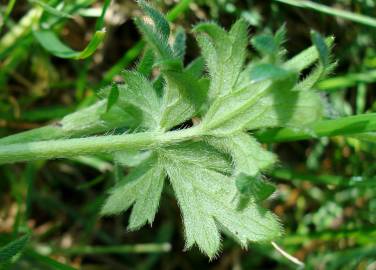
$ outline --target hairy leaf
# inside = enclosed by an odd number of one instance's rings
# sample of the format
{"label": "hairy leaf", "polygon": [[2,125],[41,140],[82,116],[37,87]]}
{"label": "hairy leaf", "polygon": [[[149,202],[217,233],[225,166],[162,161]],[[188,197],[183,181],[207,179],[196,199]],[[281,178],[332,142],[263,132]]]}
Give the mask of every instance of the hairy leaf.
{"label": "hairy leaf", "polygon": [[275,163],[276,159],[275,155],[263,149],[259,143],[254,138],[249,135],[245,133],[239,133],[231,136],[221,137],[208,137],[207,139],[208,143],[212,145],[221,151],[228,154],[232,157],[233,162],[235,166],[235,174],[243,173],[249,175],[255,175],[264,170],[269,168]]}
{"label": "hairy leaf", "polygon": [[[307,48],[284,63],[282,66],[288,70],[293,70],[297,72],[299,72],[310,66],[315,62],[316,62],[319,57],[318,51],[315,46],[310,46],[312,47]],[[326,43],[328,47],[331,47],[334,41],[334,37],[329,37],[325,39],[325,43]]]}
{"label": "hairy leaf", "polygon": [[7,263],[11,262],[14,257],[21,253],[29,241],[30,235],[25,235],[13,241],[2,247],[0,247],[0,266]]}
{"label": "hairy leaf", "polygon": [[119,97],[119,91],[118,87],[115,83],[113,84],[112,84],[110,92],[107,99],[107,103],[106,112],[108,112],[114,104],[116,104],[117,101]]}
{"label": "hairy leaf", "polygon": [[179,27],[176,34],[175,39],[173,46],[173,52],[175,57],[182,59],[184,59],[184,57],[186,50],[186,34],[184,28],[180,27]]}
{"label": "hairy leaf", "polygon": [[144,0],[138,0],[139,5],[143,10],[152,20],[154,24],[155,31],[160,33],[160,34],[164,40],[168,39],[170,33],[170,29],[169,24],[164,15],[154,8]]}
{"label": "hairy leaf", "polygon": [[315,31],[311,31],[311,37],[312,41],[316,48],[319,54],[319,58],[321,63],[324,67],[328,66],[330,62],[330,52],[326,43],[325,42],[324,38],[317,32]]}
{"label": "hairy leaf", "polygon": [[136,72],[126,71],[123,74],[126,83],[125,87],[121,88],[120,98],[122,103],[133,105],[143,113],[143,121],[146,127],[148,127],[152,129],[157,127],[159,123],[160,112],[161,103],[159,98],[156,93],[152,85],[142,74]]}
{"label": "hairy leaf", "polygon": [[165,175],[164,171],[159,162],[158,158],[154,156],[147,161],[137,167],[112,189],[108,198],[101,211],[102,215],[109,215],[118,214],[127,210],[132,205],[134,205],[131,214],[128,228],[132,230],[139,228],[147,222],[152,224],[157,210],[164,183]]}
{"label": "hairy leaf", "polygon": [[238,202],[234,198],[237,192],[233,179],[218,172],[195,165],[190,162],[176,160],[168,155],[164,155],[164,165],[171,182],[183,215],[186,239],[186,247],[189,248],[195,244],[205,253],[211,258],[216,255],[220,247],[220,230],[230,235],[239,242],[242,246],[246,247],[249,241],[267,241],[275,238],[280,235],[280,226],[276,218],[270,213],[255,204],[251,202],[240,211],[237,207]]}
{"label": "hairy leaf", "polygon": [[154,55],[152,50],[150,49],[146,49],[140,61],[137,66],[137,71],[143,75],[143,76],[148,77],[151,75],[152,67],[153,69],[154,59]]}
{"label": "hairy leaf", "polygon": [[166,90],[163,99],[163,111],[160,126],[168,129],[184,122],[196,114],[205,100],[208,89],[207,81],[199,78],[200,74],[196,71],[194,71],[188,68],[181,72],[175,71],[165,71],[166,79]]}
{"label": "hairy leaf", "polygon": [[138,18],[134,19],[136,25],[141,33],[142,33],[143,37],[148,44],[153,50],[158,58],[161,59],[165,59],[172,58],[172,51],[165,36],[161,35],[161,33],[156,31],[152,26],[146,23],[142,20]]}
{"label": "hairy leaf", "polygon": [[272,195],[276,188],[271,184],[267,182],[262,179],[261,175],[257,174],[258,175],[247,175],[241,172],[236,178],[236,186],[241,196],[252,199],[257,202],[262,201],[266,199],[271,195]]}
{"label": "hairy leaf", "polygon": [[[269,99],[275,102],[279,102],[274,97],[274,93],[285,96],[295,83],[297,78],[295,73],[287,73],[287,75],[281,78],[279,77],[260,81],[252,83],[242,89],[225,96],[218,98],[213,104],[205,116],[202,123],[205,128],[213,133],[230,133],[245,129],[250,122],[252,116],[261,111],[257,108],[256,104],[265,99]],[[289,116],[292,112],[277,111],[278,114],[283,114]]]}
{"label": "hairy leaf", "polygon": [[282,46],[285,40],[286,36],[286,29],[285,25],[281,26],[274,35],[270,33],[265,33],[257,35],[251,39],[251,43],[256,50],[262,55],[269,58],[267,59],[272,63],[278,62],[281,60],[281,56],[283,56]]}
{"label": "hairy leaf", "polygon": [[206,168],[227,174],[231,173],[232,168],[228,158],[224,154],[220,152],[210,145],[204,142],[187,142],[168,147],[164,149],[160,149],[159,151],[171,159],[178,160],[185,163],[192,163],[192,165],[198,166]]}
{"label": "hairy leaf", "polygon": [[199,34],[197,38],[198,43],[201,48],[203,56],[206,62],[211,80],[209,92],[209,100],[212,100],[219,96],[227,94],[232,91],[239,75],[245,59],[245,52],[247,44],[247,24],[242,20],[238,20],[232,27],[228,33],[217,25],[213,23],[203,23],[196,26],[194,30]]}

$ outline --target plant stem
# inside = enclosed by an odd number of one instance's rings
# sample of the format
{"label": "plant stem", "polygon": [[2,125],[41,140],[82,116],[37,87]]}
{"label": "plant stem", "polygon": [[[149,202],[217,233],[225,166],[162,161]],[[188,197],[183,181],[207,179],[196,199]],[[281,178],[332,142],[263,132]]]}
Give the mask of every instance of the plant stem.
{"label": "plant stem", "polygon": [[173,144],[179,142],[187,140],[200,136],[200,131],[198,127],[175,131],[171,131],[166,133],[158,132],[148,132],[133,134],[116,135],[69,139],[57,140],[53,140],[5,145],[0,147],[0,164],[11,163],[22,161],[26,161],[38,159],[48,159],[72,157],[73,156],[114,152],[133,149],[148,149],[157,147],[163,145]]}
{"label": "plant stem", "polygon": [[[49,159],[71,157],[81,155],[85,155],[114,152],[135,149],[148,149],[192,139],[205,135],[200,125],[196,127],[164,133],[160,132],[148,132],[133,134],[102,136],[82,138],[54,140],[50,140],[35,142],[9,144],[0,146],[0,164],[10,163],[40,159]],[[371,113],[346,117],[333,120],[326,120],[315,123],[303,130],[288,128],[271,129],[255,133],[256,137],[262,142],[272,142],[293,141],[326,136],[346,135],[362,133],[376,130],[376,113]]]}

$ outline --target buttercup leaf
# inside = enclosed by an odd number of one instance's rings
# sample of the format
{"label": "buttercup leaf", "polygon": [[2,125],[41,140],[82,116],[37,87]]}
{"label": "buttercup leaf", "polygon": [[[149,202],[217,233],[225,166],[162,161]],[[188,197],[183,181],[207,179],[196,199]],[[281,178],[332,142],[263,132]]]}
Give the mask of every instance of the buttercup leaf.
{"label": "buttercup leaf", "polygon": [[183,162],[171,159],[168,154],[163,156],[166,170],[176,194],[179,205],[182,211],[188,248],[195,244],[210,257],[214,257],[218,253],[220,242],[220,230],[230,235],[245,247],[249,241],[267,241],[279,236],[281,231],[280,226],[276,218],[269,212],[251,202],[244,208],[240,211],[237,207],[238,202],[232,199],[237,195],[237,190],[233,182],[234,180],[229,177],[209,169]]}
{"label": "buttercup leaf", "polygon": [[[128,228],[133,231],[147,223],[151,224],[156,214],[165,181],[170,181],[182,214],[187,248],[197,245],[200,250],[211,258],[215,257],[220,250],[222,234],[229,236],[246,248],[250,241],[272,241],[281,235],[282,230],[277,217],[262,207],[261,203],[273,193],[276,188],[264,176],[277,160],[276,156],[265,149],[252,135],[255,130],[276,127],[291,127],[295,129],[304,129],[322,116],[322,101],[318,93],[314,91],[316,83],[326,76],[335,65],[331,63],[330,49],[334,39],[321,37],[317,32],[311,32],[314,45],[286,61],[286,51],[283,47],[286,37],[286,29],[283,25],[275,34],[265,32],[252,38],[251,43],[260,54],[261,58],[246,62],[249,41],[247,23],[241,18],[227,31],[213,22],[200,23],[192,30],[202,53],[185,67],[186,31],[180,27],[171,35],[170,25],[164,16],[145,1],[137,1],[147,17],[136,18],[135,23],[146,44],[144,54],[133,71],[123,71],[123,82],[104,87],[98,95],[103,99],[89,107],[64,117],[57,125],[0,140],[0,164],[40,158],[55,158],[105,154],[114,158],[116,184],[110,191],[102,210],[103,215],[119,214],[132,208]],[[301,80],[303,71],[309,75]],[[123,177],[124,167],[129,173]]]}
{"label": "buttercup leaf", "polygon": [[111,215],[118,214],[127,210],[130,206],[134,204],[130,218],[129,229],[133,230],[139,228],[147,222],[152,223],[154,219],[158,206],[163,187],[165,176],[163,168],[160,166],[158,158],[153,156],[136,168],[111,190],[108,198],[102,209],[102,215]]}

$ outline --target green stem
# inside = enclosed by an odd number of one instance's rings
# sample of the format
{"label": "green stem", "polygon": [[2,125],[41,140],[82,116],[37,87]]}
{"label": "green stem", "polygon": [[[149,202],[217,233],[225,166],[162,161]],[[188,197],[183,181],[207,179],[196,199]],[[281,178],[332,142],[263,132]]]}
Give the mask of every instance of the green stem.
{"label": "green stem", "polygon": [[[148,132],[133,134],[102,136],[82,138],[40,141],[38,142],[18,143],[5,145],[0,146],[0,164],[10,163],[40,159],[47,159],[71,157],[81,155],[85,155],[114,152],[118,151],[136,149],[148,149],[197,138],[206,134],[199,125],[192,128],[164,133],[160,132]],[[318,122],[302,130],[287,128],[271,129],[256,133],[256,137],[262,142],[270,142],[293,141],[326,136],[346,135],[362,133],[376,130],[376,113],[358,115],[332,120],[326,120]]]}
{"label": "green stem", "polygon": [[199,137],[202,132],[196,127],[164,133],[160,132],[148,132],[133,134],[118,135],[81,138],[57,140],[53,140],[5,145],[0,147],[0,164],[11,163],[22,161],[26,161],[38,159],[48,159],[72,157],[80,155],[86,155],[104,153],[109,153],[118,151],[138,149],[148,149],[158,147],[158,146],[171,144]]}

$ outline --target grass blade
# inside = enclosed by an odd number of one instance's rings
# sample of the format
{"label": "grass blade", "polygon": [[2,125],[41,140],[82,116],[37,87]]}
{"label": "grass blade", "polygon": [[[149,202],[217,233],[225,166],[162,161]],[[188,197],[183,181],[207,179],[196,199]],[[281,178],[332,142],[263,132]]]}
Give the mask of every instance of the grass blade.
{"label": "grass blade", "polygon": [[376,27],[376,19],[366,16],[354,13],[349,11],[337,9],[320,4],[309,1],[303,0],[298,1],[296,0],[273,0],[275,1],[286,4],[291,5],[296,7],[309,9],[330,15],[335,16],[368,26],[372,27]]}
{"label": "grass blade", "polygon": [[31,250],[27,250],[25,253],[26,256],[35,260],[38,262],[43,264],[49,267],[50,268],[58,270],[76,270],[76,268],[74,268],[66,264],[61,263],[47,256],[43,255]]}
{"label": "grass blade", "polygon": [[79,255],[88,254],[92,255],[97,254],[117,254],[130,253],[134,254],[149,253],[154,253],[169,252],[171,249],[171,245],[168,243],[152,243],[150,244],[138,244],[132,245],[110,246],[80,246],[63,249],[57,249],[55,253],[60,253],[74,255]]}
{"label": "grass blade", "polygon": [[80,51],[75,51],[70,48],[59,40],[55,33],[49,30],[42,30],[33,32],[34,36],[43,47],[48,51],[55,56],[62,58],[79,59],[84,59],[88,57],[94,53],[103,40],[105,36],[105,30],[96,31],[92,39],[84,50]]}
{"label": "grass blade", "polygon": [[305,130],[298,130],[290,128],[281,128],[271,129],[259,132],[256,133],[256,137],[262,142],[268,143],[273,142],[294,141],[320,137],[342,135],[357,134],[376,130],[376,113],[370,113],[368,114],[362,114],[331,120],[326,120],[320,121],[308,126]]}

